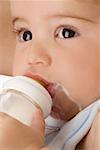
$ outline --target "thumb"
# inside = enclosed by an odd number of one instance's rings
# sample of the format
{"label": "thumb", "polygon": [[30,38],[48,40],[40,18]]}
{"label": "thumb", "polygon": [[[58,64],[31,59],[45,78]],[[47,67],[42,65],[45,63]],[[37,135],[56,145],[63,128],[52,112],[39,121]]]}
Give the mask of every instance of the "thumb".
{"label": "thumb", "polygon": [[44,135],[45,125],[44,116],[43,118],[43,113],[40,109],[36,108],[34,110],[33,120],[32,121],[31,127],[35,130],[39,132]]}

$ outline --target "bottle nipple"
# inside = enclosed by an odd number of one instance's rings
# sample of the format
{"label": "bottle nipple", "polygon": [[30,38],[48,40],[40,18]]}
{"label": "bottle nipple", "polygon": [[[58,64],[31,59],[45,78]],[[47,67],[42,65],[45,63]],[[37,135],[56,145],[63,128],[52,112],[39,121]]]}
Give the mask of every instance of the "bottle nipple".
{"label": "bottle nipple", "polygon": [[46,89],[47,89],[47,85],[42,81],[37,79],[34,80],[36,81]]}

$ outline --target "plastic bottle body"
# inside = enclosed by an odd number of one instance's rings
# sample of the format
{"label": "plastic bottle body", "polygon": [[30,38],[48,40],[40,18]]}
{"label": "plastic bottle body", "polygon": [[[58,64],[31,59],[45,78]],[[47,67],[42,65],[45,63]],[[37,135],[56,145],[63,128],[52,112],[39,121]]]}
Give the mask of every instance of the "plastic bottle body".
{"label": "plastic bottle body", "polygon": [[44,118],[45,118],[50,114],[52,102],[51,98],[47,91],[38,83],[35,80],[33,83],[32,79],[27,79],[27,77],[18,77],[11,79],[5,83],[5,84],[2,90],[2,94],[0,96],[0,111],[8,114],[14,118],[29,126],[31,125],[33,119],[34,111],[36,108],[37,106],[42,112],[43,110]]}
{"label": "plastic bottle body", "polygon": [[25,124],[30,126],[31,124],[31,123],[33,116],[34,110],[36,106],[30,102],[27,98],[16,91],[14,90],[12,91],[8,90],[10,91],[6,92],[1,95],[0,106],[0,111],[8,114],[14,118],[20,121]]}

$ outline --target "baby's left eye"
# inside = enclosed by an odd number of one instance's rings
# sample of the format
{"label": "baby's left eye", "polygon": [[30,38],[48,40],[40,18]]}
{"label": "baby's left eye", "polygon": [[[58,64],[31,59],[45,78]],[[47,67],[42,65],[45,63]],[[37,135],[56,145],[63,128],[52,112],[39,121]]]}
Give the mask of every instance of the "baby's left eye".
{"label": "baby's left eye", "polygon": [[56,33],[56,37],[63,39],[72,38],[78,36],[78,33],[72,29],[71,29],[67,27],[61,27],[57,29]]}

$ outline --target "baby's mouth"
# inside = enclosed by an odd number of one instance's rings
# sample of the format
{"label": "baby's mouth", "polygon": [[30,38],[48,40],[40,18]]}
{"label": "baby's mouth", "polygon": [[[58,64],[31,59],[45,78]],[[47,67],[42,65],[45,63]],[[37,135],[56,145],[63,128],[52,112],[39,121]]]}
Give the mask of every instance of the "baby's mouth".
{"label": "baby's mouth", "polygon": [[72,97],[69,96],[69,94],[64,88],[61,84],[54,82],[49,81],[40,75],[36,73],[34,73],[30,71],[29,71],[24,74],[25,76],[33,79],[34,80],[35,80],[41,84],[49,93],[52,99],[53,104],[51,114],[53,117],[57,119],[68,120],[74,117],[80,110],[79,106],[76,101],[73,100]]}
{"label": "baby's mouth", "polygon": [[23,75],[37,81],[39,83],[48,91],[51,97],[53,97],[55,93],[55,88],[57,83],[52,82],[46,79],[40,75],[36,73],[34,73],[30,71],[27,72]]}

